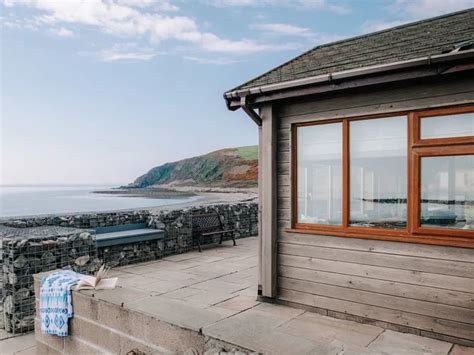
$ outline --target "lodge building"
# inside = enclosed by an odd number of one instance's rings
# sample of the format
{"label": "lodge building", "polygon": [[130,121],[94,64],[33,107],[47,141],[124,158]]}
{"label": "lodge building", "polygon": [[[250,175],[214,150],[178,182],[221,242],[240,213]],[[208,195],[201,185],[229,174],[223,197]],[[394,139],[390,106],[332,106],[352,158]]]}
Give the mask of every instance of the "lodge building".
{"label": "lodge building", "polygon": [[223,94],[230,110],[243,109],[259,127],[260,246],[259,255],[259,290],[262,299],[311,310],[335,317],[376,324],[387,328],[469,345],[474,345],[474,8],[463,11],[319,46]]}

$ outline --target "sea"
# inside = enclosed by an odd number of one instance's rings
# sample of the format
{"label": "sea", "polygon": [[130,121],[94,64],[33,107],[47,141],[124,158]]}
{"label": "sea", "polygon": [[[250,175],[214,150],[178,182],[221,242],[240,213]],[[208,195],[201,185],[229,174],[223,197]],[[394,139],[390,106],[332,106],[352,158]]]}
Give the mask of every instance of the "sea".
{"label": "sea", "polygon": [[191,197],[171,199],[161,199],[92,193],[95,191],[102,191],[114,188],[115,186],[93,185],[55,186],[51,185],[31,186],[0,185],[0,217],[27,216],[31,216],[53,214],[65,214],[91,212],[134,209],[158,207],[177,204],[181,204],[194,201],[197,197]]}

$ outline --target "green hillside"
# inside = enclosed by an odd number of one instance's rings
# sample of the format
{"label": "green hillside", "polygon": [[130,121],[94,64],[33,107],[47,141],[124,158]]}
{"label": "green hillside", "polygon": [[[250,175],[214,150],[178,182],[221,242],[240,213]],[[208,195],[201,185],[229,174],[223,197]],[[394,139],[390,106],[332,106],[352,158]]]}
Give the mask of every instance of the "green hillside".
{"label": "green hillside", "polygon": [[147,187],[155,185],[198,186],[229,187],[253,187],[257,185],[258,165],[258,146],[245,146],[247,147],[229,148],[220,150],[203,155],[157,166],[135,180],[129,187]]}

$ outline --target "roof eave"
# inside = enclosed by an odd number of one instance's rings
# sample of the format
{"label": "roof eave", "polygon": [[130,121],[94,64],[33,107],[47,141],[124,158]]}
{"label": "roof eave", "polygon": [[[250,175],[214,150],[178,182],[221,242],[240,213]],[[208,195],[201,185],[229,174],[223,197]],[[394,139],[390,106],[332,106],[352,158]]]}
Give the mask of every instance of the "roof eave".
{"label": "roof eave", "polygon": [[449,68],[440,69],[440,65],[464,63],[462,67],[455,68],[458,71],[474,69],[474,49],[469,50],[423,57],[402,61],[353,69],[272,84],[225,92],[224,97],[228,110],[236,110],[241,107],[241,98],[245,97],[248,105],[253,106],[266,102],[299,96],[302,96],[377,84],[442,74],[454,71]]}

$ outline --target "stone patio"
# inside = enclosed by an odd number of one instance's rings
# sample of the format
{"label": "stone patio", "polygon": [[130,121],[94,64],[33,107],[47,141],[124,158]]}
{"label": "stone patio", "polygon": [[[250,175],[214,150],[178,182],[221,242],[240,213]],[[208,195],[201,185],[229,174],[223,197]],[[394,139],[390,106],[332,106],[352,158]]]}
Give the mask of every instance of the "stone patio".
{"label": "stone patio", "polygon": [[[223,349],[237,351],[251,351],[272,354],[416,354],[459,355],[474,354],[474,349],[419,336],[394,332],[374,326],[336,319],[302,310],[279,305],[257,302],[257,282],[257,238],[238,239],[238,245],[232,248],[231,243],[205,250],[201,253],[194,252],[168,257],[158,261],[117,268],[110,273],[119,278],[120,289],[102,291],[81,291],[73,296],[76,316],[74,322],[85,322],[89,316],[95,320],[87,324],[107,327],[107,333],[100,328],[101,335],[85,335],[86,331],[77,323],[73,323],[72,334],[87,338],[87,343],[93,343],[96,336],[98,345],[106,348],[111,353],[121,353],[125,351],[118,336],[125,333],[134,339],[140,338],[144,341],[136,344],[147,344],[148,353],[160,352],[178,345],[172,342],[164,343],[157,340],[160,334],[163,340],[163,324],[187,332],[187,337],[192,336],[196,345],[201,339],[205,349],[210,353],[216,353]],[[140,314],[148,318],[146,328],[130,324]],[[57,348],[64,353],[70,352],[67,339]],[[37,339],[44,343],[55,340],[37,333]],[[0,340],[0,354],[8,354],[3,348]],[[151,326],[150,319],[157,320],[156,326]],[[134,316],[124,316],[125,310]],[[45,347],[38,347],[39,353]],[[90,302],[98,302],[92,307]],[[100,353],[100,348],[96,348],[96,353]],[[116,307],[118,313],[110,307]]]}

